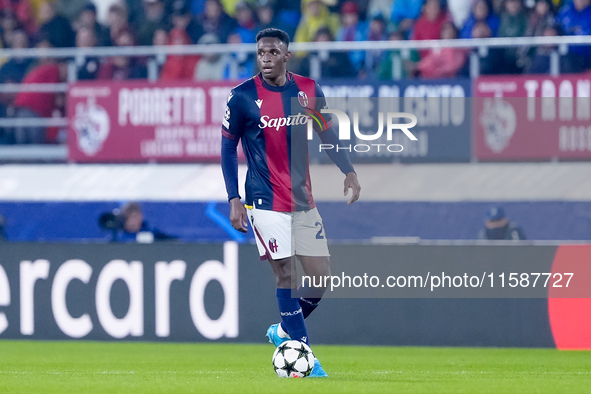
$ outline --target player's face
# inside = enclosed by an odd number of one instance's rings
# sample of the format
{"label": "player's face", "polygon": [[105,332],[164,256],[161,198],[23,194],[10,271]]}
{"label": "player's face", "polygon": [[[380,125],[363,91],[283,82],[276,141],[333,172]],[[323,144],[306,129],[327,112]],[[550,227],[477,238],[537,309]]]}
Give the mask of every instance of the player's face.
{"label": "player's face", "polygon": [[257,64],[264,78],[270,80],[274,80],[284,75],[286,71],[286,64],[289,58],[290,54],[285,43],[277,38],[266,37],[259,40],[257,44]]}

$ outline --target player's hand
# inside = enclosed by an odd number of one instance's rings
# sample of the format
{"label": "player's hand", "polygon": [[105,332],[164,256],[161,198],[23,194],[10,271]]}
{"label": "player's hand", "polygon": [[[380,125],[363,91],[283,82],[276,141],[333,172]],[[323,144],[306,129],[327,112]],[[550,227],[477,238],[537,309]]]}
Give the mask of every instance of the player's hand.
{"label": "player's hand", "polygon": [[347,196],[350,188],[352,191],[352,195],[350,199],[346,204],[351,204],[355,202],[359,199],[361,187],[358,181],[356,173],[352,172],[349,172],[346,177],[344,183],[344,195]]}
{"label": "player's hand", "polygon": [[244,206],[241,202],[239,198],[235,198],[230,201],[231,210],[230,213],[230,220],[233,227],[237,230],[244,233],[248,232],[247,227],[248,223],[247,214],[246,210]]}

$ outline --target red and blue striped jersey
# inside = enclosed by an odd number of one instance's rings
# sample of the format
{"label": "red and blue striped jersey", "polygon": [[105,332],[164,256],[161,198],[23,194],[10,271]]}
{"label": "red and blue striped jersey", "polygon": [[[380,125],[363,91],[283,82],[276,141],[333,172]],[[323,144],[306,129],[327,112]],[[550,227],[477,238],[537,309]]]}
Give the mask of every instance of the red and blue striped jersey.
{"label": "red and blue striped jersey", "polygon": [[246,158],[248,170],[246,178],[246,205],[254,205],[258,208],[263,209],[284,212],[307,210],[316,207],[312,196],[308,162],[307,135],[307,107],[319,111],[325,105],[323,92],[314,80],[288,72],[286,83],[282,86],[272,86],[265,82],[260,73],[234,88],[229,96],[222,128],[223,141],[222,154],[222,165],[229,199],[239,197],[237,181],[232,168],[235,164],[225,156],[231,156],[240,140]]}

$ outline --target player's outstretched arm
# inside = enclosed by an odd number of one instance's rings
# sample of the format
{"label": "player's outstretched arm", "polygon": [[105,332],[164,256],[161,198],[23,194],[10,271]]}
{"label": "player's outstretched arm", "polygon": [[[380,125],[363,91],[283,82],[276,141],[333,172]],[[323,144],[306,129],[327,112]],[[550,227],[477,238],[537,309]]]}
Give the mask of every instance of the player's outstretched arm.
{"label": "player's outstretched arm", "polygon": [[358,180],[356,172],[349,172],[346,176],[344,183],[344,196],[347,196],[350,188],[352,191],[352,195],[350,199],[347,204],[351,204],[355,202],[359,199],[361,187]]}
{"label": "player's outstretched arm", "polygon": [[246,210],[239,197],[237,197],[230,200],[230,205],[231,209],[230,214],[230,220],[233,227],[237,230],[246,234],[247,230],[247,214]]}

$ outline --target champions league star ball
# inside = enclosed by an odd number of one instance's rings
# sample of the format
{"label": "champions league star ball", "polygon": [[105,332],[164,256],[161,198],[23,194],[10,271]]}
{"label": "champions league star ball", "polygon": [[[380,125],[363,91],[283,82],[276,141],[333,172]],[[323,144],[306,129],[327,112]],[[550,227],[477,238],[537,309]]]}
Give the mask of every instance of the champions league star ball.
{"label": "champions league star ball", "polygon": [[311,372],[313,368],[315,360],[315,357],[310,347],[305,343],[295,340],[288,340],[277,347],[273,355],[272,361],[274,370],[279,377],[286,378],[300,378],[307,377]]}

